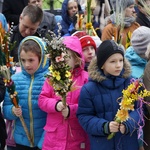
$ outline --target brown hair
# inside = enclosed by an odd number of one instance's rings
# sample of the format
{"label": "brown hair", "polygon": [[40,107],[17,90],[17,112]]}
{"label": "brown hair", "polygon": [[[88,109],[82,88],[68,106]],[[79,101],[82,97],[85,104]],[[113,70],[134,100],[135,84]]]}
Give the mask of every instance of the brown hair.
{"label": "brown hair", "polygon": [[43,18],[43,13],[42,9],[37,6],[33,5],[30,5],[26,6],[23,10],[21,15],[23,16],[21,17],[28,16],[29,17],[32,23],[34,23],[41,22]]}
{"label": "brown hair", "polygon": [[22,51],[29,52],[29,51],[36,54],[38,57],[40,62],[41,58],[41,49],[38,43],[31,39],[28,40],[22,43],[22,45],[20,47],[20,51],[19,56],[21,52]]}

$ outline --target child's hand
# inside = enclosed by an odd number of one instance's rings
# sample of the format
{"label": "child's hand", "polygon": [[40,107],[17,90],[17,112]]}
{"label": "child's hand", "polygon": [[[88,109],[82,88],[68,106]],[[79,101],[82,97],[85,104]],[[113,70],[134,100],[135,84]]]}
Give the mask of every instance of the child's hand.
{"label": "child's hand", "polygon": [[63,114],[64,118],[67,118],[69,113],[69,108],[66,106],[62,111],[62,116]]}
{"label": "child's hand", "polygon": [[114,132],[112,133],[117,132],[119,131],[119,123],[115,122],[116,121],[111,121],[109,124],[109,128],[110,132]]}
{"label": "child's hand", "polygon": [[58,102],[56,107],[57,111],[62,111],[65,107],[62,102],[63,101],[60,101]]}
{"label": "child's hand", "polygon": [[12,109],[12,111],[14,114],[15,115],[18,117],[20,117],[22,115],[22,111],[21,107],[17,108],[13,106]]}
{"label": "child's hand", "polygon": [[120,124],[120,131],[123,135],[125,132],[126,128],[124,124]]}

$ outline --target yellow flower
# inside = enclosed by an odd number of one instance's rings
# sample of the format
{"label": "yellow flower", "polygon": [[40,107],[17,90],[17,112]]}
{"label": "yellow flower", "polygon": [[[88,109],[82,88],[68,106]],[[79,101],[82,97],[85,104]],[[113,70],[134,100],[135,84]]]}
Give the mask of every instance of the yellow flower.
{"label": "yellow flower", "polygon": [[71,72],[67,71],[66,70],[65,77],[69,78],[67,77],[71,77]]}
{"label": "yellow flower", "polygon": [[128,110],[120,109],[119,109],[116,115],[116,121],[118,122],[119,119],[121,121],[119,122],[123,122],[126,121],[129,117]]}
{"label": "yellow flower", "polygon": [[131,44],[130,40],[131,40],[132,33],[130,31],[127,33],[126,42],[125,48],[127,49]]}
{"label": "yellow flower", "polygon": [[129,99],[123,99],[121,103],[120,102],[121,107],[119,108],[126,110],[134,110],[134,102],[135,100],[131,98],[127,98]]}
{"label": "yellow flower", "polygon": [[91,23],[86,23],[86,29],[91,29],[92,27],[92,23],[90,22]]}
{"label": "yellow flower", "polygon": [[53,69],[52,65],[48,68],[51,73],[53,70]]}
{"label": "yellow flower", "polygon": [[60,81],[61,78],[60,73],[61,72],[55,71],[53,73],[52,71],[52,76],[56,78],[56,80]]}
{"label": "yellow flower", "polygon": [[[127,87],[128,88],[122,91],[123,95],[122,100],[119,105],[120,105],[120,109],[117,112],[115,120],[117,122],[122,122],[126,121],[129,117],[129,112],[127,111],[132,110],[133,112],[134,108],[135,101],[140,101],[144,102],[143,101],[147,104],[144,100],[144,97],[150,96],[150,91],[147,91],[144,87],[143,83],[139,80],[135,80]],[[111,139],[115,134],[116,133],[111,133],[108,137],[107,139]]]}
{"label": "yellow flower", "polygon": [[148,91],[145,89],[144,91],[140,93],[140,97],[145,97],[150,96],[150,91]]}

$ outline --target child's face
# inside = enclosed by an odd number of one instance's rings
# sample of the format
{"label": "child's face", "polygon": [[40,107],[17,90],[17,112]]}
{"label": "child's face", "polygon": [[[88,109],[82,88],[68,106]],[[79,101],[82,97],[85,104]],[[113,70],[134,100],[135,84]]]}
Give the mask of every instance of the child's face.
{"label": "child's face", "polygon": [[94,58],[92,57],[95,57],[95,50],[93,46],[87,46],[82,49],[84,57],[85,62],[92,62],[90,61]]}
{"label": "child's face", "polygon": [[66,59],[68,65],[73,69],[75,68],[75,59],[72,55],[72,53],[69,49],[67,52],[68,52],[68,55],[71,56]]}
{"label": "child's face", "polygon": [[39,58],[35,53],[28,51],[29,52],[25,52],[23,49],[20,54],[20,59],[23,66],[26,71],[31,75],[33,75],[37,69],[39,65]]}
{"label": "child's face", "polygon": [[120,53],[116,53],[112,55],[106,60],[106,61],[102,67],[103,70],[105,75],[109,75],[110,74],[114,76],[116,76],[120,75],[121,72],[123,68],[123,57]]}

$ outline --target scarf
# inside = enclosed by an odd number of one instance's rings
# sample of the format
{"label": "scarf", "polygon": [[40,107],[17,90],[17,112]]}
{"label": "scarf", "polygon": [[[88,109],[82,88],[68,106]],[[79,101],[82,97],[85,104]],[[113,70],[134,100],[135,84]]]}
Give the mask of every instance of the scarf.
{"label": "scarf", "polygon": [[[124,20],[124,27],[130,27],[133,22],[135,22],[136,18],[134,17],[125,17]],[[117,15],[113,14],[109,16],[111,17],[109,18],[112,23],[115,24],[116,24],[116,16]],[[120,18],[119,20],[121,20]]]}

